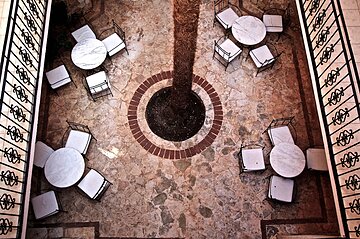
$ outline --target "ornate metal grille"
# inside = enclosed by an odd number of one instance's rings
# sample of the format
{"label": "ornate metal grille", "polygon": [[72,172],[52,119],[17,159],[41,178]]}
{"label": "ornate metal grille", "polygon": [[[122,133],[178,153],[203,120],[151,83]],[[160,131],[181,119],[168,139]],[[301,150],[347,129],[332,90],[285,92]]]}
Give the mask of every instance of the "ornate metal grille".
{"label": "ornate metal grille", "polygon": [[40,71],[43,64],[42,60],[43,39],[43,35],[45,31],[46,13],[51,0],[13,0],[8,3],[10,6],[7,28],[0,65],[2,74],[0,80],[1,87],[0,96],[0,159],[0,238],[20,238],[22,231],[22,226],[24,210],[24,196],[26,192],[27,174],[29,167],[28,163],[34,118],[38,81],[41,80]]}
{"label": "ornate metal grille", "polygon": [[316,84],[323,122],[326,133],[327,143],[331,160],[339,202],[342,221],[346,238],[356,238],[360,237],[360,168],[359,160],[360,144],[360,124],[359,117],[360,113],[359,100],[359,92],[360,86],[359,77],[357,69],[341,7],[340,0],[298,0],[297,3],[301,10],[301,15],[308,44],[307,46],[312,62],[315,84]]}

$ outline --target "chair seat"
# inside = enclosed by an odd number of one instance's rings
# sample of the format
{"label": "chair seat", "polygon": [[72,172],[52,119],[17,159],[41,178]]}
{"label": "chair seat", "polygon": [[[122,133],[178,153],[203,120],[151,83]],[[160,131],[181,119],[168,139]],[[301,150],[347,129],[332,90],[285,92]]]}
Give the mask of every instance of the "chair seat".
{"label": "chair seat", "polygon": [[229,39],[227,39],[222,43],[221,42],[220,47],[228,53],[230,53],[229,57],[228,55],[227,55],[216,46],[215,47],[215,51],[222,57],[227,61],[230,62],[234,59],[241,54],[242,50],[234,43]]}
{"label": "chair seat", "polygon": [[110,88],[110,83],[109,85],[108,80],[105,71],[101,71],[87,77],[86,78],[87,83],[89,87],[91,94],[96,94]]}
{"label": "chair seat", "polygon": [[268,129],[268,133],[271,141],[273,145],[276,145],[280,143],[289,143],[294,144],[294,141],[289,128],[288,126],[279,126],[281,127],[272,128]]}
{"label": "chair seat", "polygon": [[261,47],[251,50],[250,53],[249,53],[257,68],[258,68],[262,67],[271,63],[275,60],[273,54],[271,53],[269,48],[265,45],[261,46]]}
{"label": "chair seat", "polygon": [[70,130],[70,132],[68,138],[66,142],[65,147],[73,148],[80,152],[81,154],[85,154],[87,152],[91,139],[91,134],[82,131],[74,130]]}
{"label": "chair seat", "polygon": [[44,193],[35,197],[31,199],[31,201],[36,219],[40,219],[49,216],[53,215],[60,211],[59,205],[54,191],[51,191]]}
{"label": "chair seat", "polygon": [[88,25],[85,25],[75,31],[71,33],[74,38],[77,42],[81,42],[83,40],[90,38],[96,39],[96,35],[95,34]]}
{"label": "chair seat", "polygon": [[226,9],[217,14],[216,13],[216,17],[220,23],[225,29],[229,29],[235,21],[235,20],[239,18],[239,17],[232,8],[231,9],[230,7]]}
{"label": "chair seat", "polygon": [[71,82],[71,79],[69,74],[64,64],[59,66],[45,73],[49,83],[52,89],[55,89],[66,84]]}
{"label": "chair seat", "polygon": [[328,171],[327,162],[324,149],[312,148],[310,148],[306,150],[306,154],[307,164],[308,169],[323,171]]}
{"label": "chair seat", "polygon": [[109,56],[111,56],[125,48],[126,46],[124,42],[120,37],[118,34],[114,33],[112,34],[103,40],[102,41],[106,48],[108,52]]}
{"label": "chair seat", "polygon": [[270,182],[269,188],[268,195],[269,198],[285,202],[292,202],[293,200],[294,186],[294,180],[285,178],[283,178],[275,175],[271,177]]}
{"label": "chair seat", "polygon": [[79,188],[87,194],[90,198],[94,199],[99,195],[100,195],[102,191],[106,188],[107,184],[105,178],[99,173],[95,170],[91,169],[78,185]]}
{"label": "chair seat", "polygon": [[265,164],[264,159],[263,152],[261,148],[256,148],[254,149],[243,149],[242,152],[242,161],[244,168],[243,170],[246,171],[265,170]]}
{"label": "chair seat", "polygon": [[41,168],[44,168],[45,164],[49,157],[54,151],[53,149],[44,143],[40,141],[37,141],[35,145],[35,146],[34,165]]}
{"label": "chair seat", "polygon": [[266,28],[266,31],[269,32],[282,32],[283,30],[283,25],[282,16],[280,15],[263,15],[263,22]]}

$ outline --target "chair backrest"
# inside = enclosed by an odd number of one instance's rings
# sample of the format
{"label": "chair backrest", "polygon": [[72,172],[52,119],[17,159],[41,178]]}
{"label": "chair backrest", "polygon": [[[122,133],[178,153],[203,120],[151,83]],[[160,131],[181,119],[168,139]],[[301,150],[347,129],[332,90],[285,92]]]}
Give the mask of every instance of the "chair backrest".
{"label": "chair backrest", "polygon": [[[273,119],[269,125],[263,132],[264,133],[269,133],[269,136],[271,141],[274,146],[275,143],[272,134],[272,128],[276,128],[284,126],[286,126],[288,127],[292,138],[293,138],[292,141],[296,142],[297,135],[296,132],[294,125],[293,127],[294,116],[290,116],[292,117],[285,117],[281,118]],[[295,137],[292,136],[293,134]],[[291,132],[292,130],[292,134]]]}
{"label": "chair backrest", "polygon": [[119,25],[113,20],[112,20],[114,31],[115,32],[116,32],[125,44],[126,46],[126,40],[125,33]]}
{"label": "chair backrest", "polygon": [[34,164],[36,166],[42,168],[44,167],[46,162],[50,156],[54,151],[51,147],[40,141],[37,141],[35,145],[35,149]]}
{"label": "chair backrest", "polygon": [[290,126],[292,125],[294,120],[294,116],[289,116],[291,117],[285,117],[281,118],[273,119],[267,128],[264,132],[268,131],[266,130],[268,129],[276,127],[285,126]]}
{"label": "chair backrest", "polygon": [[214,41],[214,53],[216,53],[222,57],[225,61],[229,61],[230,57],[230,52],[228,52],[221,47],[219,43],[221,39],[217,41]]}
{"label": "chair backrest", "polygon": [[283,32],[290,24],[290,15],[291,13],[290,2],[285,9],[275,8],[271,8],[267,9],[263,12],[262,19],[264,15],[280,15],[282,16],[283,24]]}
{"label": "chair backrest", "polygon": [[88,126],[86,125],[82,125],[84,124],[77,123],[70,121],[66,120],[67,124],[68,122],[69,129],[81,131],[91,134],[91,132]]}
{"label": "chair backrest", "polygon": [[229,7],[230,3],[229,5],[229,0],[214,0],[214,13],[215,15],[220,12]]}

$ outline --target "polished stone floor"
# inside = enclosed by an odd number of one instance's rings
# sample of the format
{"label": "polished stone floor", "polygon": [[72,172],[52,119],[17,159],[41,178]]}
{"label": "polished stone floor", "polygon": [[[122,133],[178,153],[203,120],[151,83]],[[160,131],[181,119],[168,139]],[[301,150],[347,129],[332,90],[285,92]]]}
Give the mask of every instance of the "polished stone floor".
{"label": "polished stone floor", "polygon": [[[295,5],[291,0],[292,25],[277,42],[277,36],[268,34],[264,42],[275,44],[277,51],[283,53],[272,69],[256,74],[256,68],[251,59],[246,57],[248,50],[244,49],[242,56],[231,63],[226,72],[221,64],[212,58],[214,41],[221,37],[224,33],[218,24],[213,25],[213,3],[209,0],[203,0],[200,9],[196,57],[193,72],[213,88],[219,99],[208,93],[208,88],[194,82],[194,89],[202,98],[207,110],[205,123],[198,135],[184,142],[178,143],[164,141],[150,131],[145,121],[144,110],[152,94],[163,87],[171,84],[171,77],[167,77],[173,69],[173,33],[172,2],[159,0],[147,1],[131,1],[99,0],[94,2],[87,16],[101,40],[107,35],[99,34],[111,26],[112,18],[125,30],[129,54],[124,51],[105,61],[113,94],[93,102],[82,83],[82,72],[70,60],[71,47],[61,49],[61,55],[75,82],[59,89],[56,94],[48,89],[44,83],[38,137],[56,149],[62,147],[62,137],[67,128],[66,119],[88,125],[98,141],[91,143],[85,164],[100,171],[113,183],[100,202],[91,201],[82,195],[75,187],[59,190],[60,200],[65,212],[41,221],[35,221],[30,211],[28,238],[116,238],[127,237],[150,238],[159,237],[188,238],[274,238],[278,234],[337,234],[338,230],[333,200],[328,176],[306,170],[296,178],[297,192],[295,203],[279,204],[266,199],[269,177],[275,173],[269,164],[264,172],[244,173],[239,176],[239,163],[236,155],[242,142],[257,142],[265,145],[266,163],[270,162],[267,154],[271,151],[269,137],[263,132],[273,118],[295,116],[296,144],[303,150],[311,146],[322,146],[320,128],[317,119],[305,54],[297,24]],[[131,101],[140,86],[158,73],[164,77],[148,86],[141,96],[135,114],[139,129],[149,142],[165,152],[161,154],[137,141],[131,126]],[[41,170],[35,168],[33,180],[33,196],[50,188]],[[263,8],[270,5],[263,2],[249,1],[242,6],[243,13],[260,17]],[[214,125],[221,125],[210,146],[204,148],[200,146],[186,154],[186,149],[193,147],[206,137]],[[287,0],[270,1],[273,7],[287,6]],[[82,4],[72,4],[71,11],[78,11]],[[51,65],[59,64],[60,54]],[[68,39],[72,39],[70,32],[66,32]],[[215,105],[221,102],[221,110]]]}

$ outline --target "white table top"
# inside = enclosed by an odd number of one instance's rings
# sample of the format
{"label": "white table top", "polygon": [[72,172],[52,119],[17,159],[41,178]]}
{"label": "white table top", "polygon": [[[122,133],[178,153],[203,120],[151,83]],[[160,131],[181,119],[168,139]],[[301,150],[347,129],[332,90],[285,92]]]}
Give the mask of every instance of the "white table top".
{"label": "white table top", "polygon": [[71,58],[74,64],[78,67],[82,69],[87,70],[93,69],[101,65],[104,61],[106,57],[107,53],[106,47],[105,46],[100,40],[91,38],[86,38],[88,39],[82,40],[83,41],[77,43],[72,50],[71,54]]}
{"label": "white table top", "polygon": [[273,148],[270,154],[270,163],[275,172],[284,177],[290,178],[298,176],[304,169],[306,164],[305,155],[299,147],[294,144],[288,143],[279,143]]}
{"label": "white table top", "polygon": [[56,187],[61,188],[65,188],[73,185],[80,180],[84,172],[85,168],[85,163],[83,158],[81,154],[76,150],[72,148],[60,148],[50,155],[46,163],[44,168],[45,176],[49,183]]}
{"label": "white table top", "polygon": [[266,34],[266,28],[264,24],[259,18],[252,16],[241,16],[233,23],[232,28],[232,33],[235,39],[241,43],[250,46],[250,45],[254,45],[259,43],[265,38]]}

